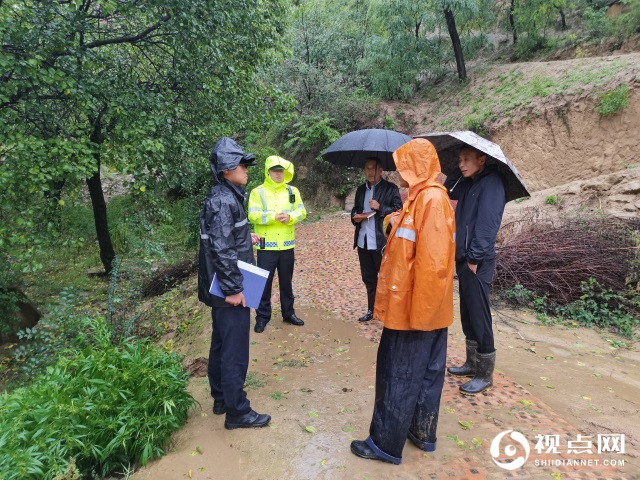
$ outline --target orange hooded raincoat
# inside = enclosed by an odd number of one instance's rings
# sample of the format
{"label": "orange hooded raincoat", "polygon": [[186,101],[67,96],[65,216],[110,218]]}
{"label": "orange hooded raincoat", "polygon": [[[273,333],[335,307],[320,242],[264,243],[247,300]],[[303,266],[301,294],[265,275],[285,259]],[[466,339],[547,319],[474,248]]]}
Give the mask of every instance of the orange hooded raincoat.
{"label": "orange hooded raincoat", "polygon": [[438,157],[434,146],[425,139],[419,138],[406,143],[395,151],[393,155],[398,172],[409,184],[409,195],[401,211],[390,214],[385,219],[384,226],[385,232],[392,217],[397,217],[390,234],[383,256],[379,274],[374,315],[381,320],[386,328],[397,330],[414,330],[429,331],[449,327],[453,321],[453,280],[455,249],[455,217],[446,189],[437,179],[441,172]]}

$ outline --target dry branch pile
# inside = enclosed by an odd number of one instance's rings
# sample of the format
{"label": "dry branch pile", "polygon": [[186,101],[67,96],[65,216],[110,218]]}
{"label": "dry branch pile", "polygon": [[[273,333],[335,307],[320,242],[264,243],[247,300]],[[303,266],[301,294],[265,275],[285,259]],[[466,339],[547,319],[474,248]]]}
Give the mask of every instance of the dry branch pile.
{"label": "dry branch pile", "polygon": [[506,230],[517,231],[511,235],[504,235],[497,247],[496,272],[493,285],[498,290],[506,291],[519,284],[541,296],[546,295],[552,300],[565,305],[581,296],[581,282],[593,277],[604,287],[619,292],[625,291],[632,280],[638,281],[640,220],[622,220],[609,217],[598,217],[592,216],[560,219],[522,219],[515,225],[505,225]]}

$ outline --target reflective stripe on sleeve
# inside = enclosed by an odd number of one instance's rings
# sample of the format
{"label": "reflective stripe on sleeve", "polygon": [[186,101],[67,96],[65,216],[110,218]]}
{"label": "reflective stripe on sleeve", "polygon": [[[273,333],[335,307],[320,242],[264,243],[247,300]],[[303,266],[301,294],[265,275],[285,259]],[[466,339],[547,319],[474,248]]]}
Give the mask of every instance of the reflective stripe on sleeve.
{"label": "reflective stripe on sleeve", "polygon": [[201,234],[200,237],[202,239],[209,239],[209,235],[207,234]]}
{"label": "reflective stripe on sleeve", "polygon": [[263,188],[259,188],[258,191],[260,195],[263,206],[263,210],[267,211],[267,204],[265,195],[264,190]]}
{"label": "reflective stripe on sleeve", "polygon": [[241,221],[234,224],[234,227],[238,228],[244,226],[246,224],[247,224],[248,221],[245,217],[245,219]]}
{"label": "reflective stripe on sleeve", "polygon": [[396,231],[395,236],[399,238],[403,238],[410,241],[415,242],[416,242],[416,232],[413,230],[406,228],[398,228]]}

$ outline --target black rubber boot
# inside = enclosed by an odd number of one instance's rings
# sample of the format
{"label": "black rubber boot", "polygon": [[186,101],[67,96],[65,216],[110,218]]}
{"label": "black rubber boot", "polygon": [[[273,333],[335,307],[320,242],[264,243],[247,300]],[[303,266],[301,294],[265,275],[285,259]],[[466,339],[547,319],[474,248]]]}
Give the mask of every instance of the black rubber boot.
{"label": "black rubber boot", "polygon": [[460,386],[460,392],[467,395],[476,395],[493,386],[493,374],[495,363],[496,352],[485,354],[476,352],[476,374],[472,380]]}
{"label": "black rubber boot", "polygon": [[453,366],[448,368],[447,371],[452,375],[458,376],[471,377],[475,376],[476,372],[476,358],[477,342],[473,340],[466,339],[466,359],[465,363],[461,366],[457,367]]}

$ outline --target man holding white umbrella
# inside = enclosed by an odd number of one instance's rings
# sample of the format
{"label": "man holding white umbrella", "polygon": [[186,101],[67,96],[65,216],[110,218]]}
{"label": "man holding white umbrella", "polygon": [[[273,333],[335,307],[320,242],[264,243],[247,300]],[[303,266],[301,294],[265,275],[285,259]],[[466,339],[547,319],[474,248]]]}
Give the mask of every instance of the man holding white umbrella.
{"label": "man holding white umbrella", "polygon": [[474,377],[460,387],[461,393],[469,395],[478,394],[493,386],[493,374],[496,356],[490,306],[490,287],[495,269],[495,244],[506,201],[530,195],[516,168],[497,145],[469,131],[427,134],[423,136],[435,144],[443,171],[448,175],[445,185],[451,199],[458,201],[455,212],[456,224],[456,270],[459,282],[460,310],[461,322],[466,341],[466,360],[463,365],[449,367],[447,371],[454,376]]}

